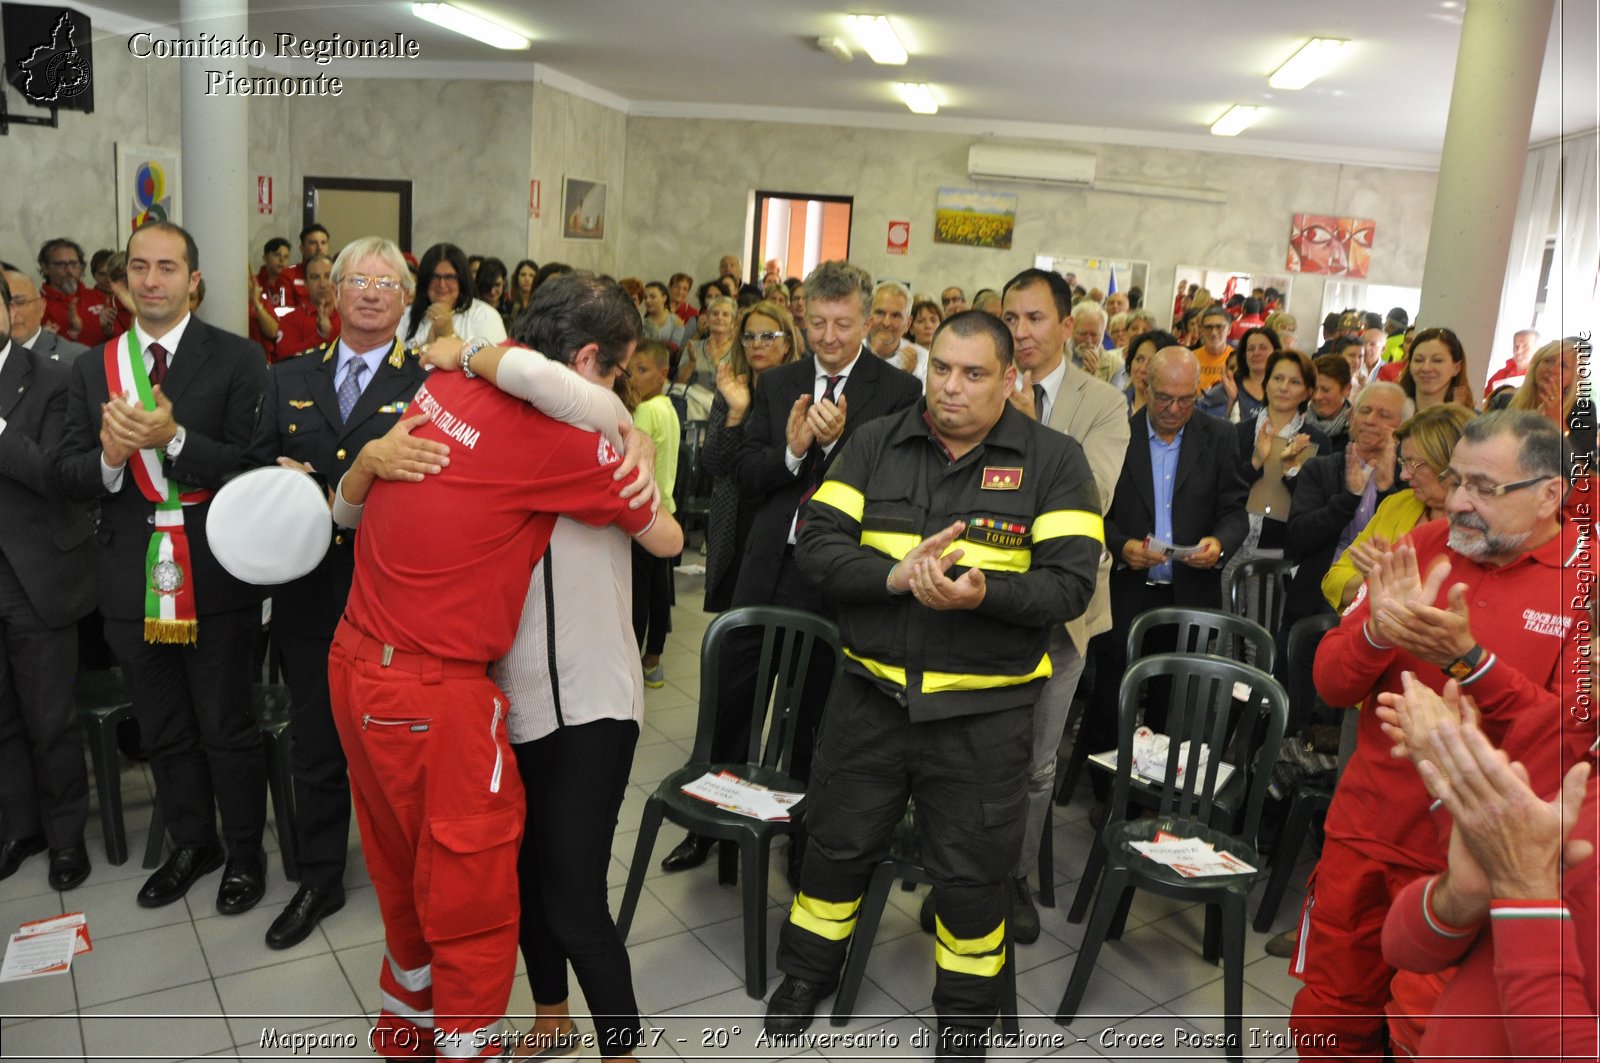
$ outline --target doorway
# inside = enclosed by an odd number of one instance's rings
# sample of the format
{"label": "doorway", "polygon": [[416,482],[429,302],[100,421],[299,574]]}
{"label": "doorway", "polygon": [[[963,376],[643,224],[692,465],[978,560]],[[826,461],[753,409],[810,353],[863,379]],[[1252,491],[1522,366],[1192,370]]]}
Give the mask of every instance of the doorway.
{"label": "doorway", "polygon": [[318,222],[328,229],[330,253],[335,254],[347,243],[366,236],[378,236],[392,240],[403,250],[411,250],[412,222],[412,185],[411,181],[318,177],[304,177],[303,208],[303,226]]}
{"label": "doorway", "polygon": [[776,260],[779,276],[804,278],[819,262],[849,258],[853,197],[758,190],[754,192],[747,274],[742,280],[759,284],[769,262]]}

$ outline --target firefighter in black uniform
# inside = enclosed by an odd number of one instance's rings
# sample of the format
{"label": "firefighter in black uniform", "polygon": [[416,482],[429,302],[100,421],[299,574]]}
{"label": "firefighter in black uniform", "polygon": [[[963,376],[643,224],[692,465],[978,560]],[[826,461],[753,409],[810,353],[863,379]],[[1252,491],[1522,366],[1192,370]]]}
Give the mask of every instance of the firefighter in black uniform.
{"label": "firefighter in black uniform", "polygon": [[1050,669],[1047,650],[1050,629],[1082,613],[1091,598],[1103,542],[1100,505],[1091,471],[1078,443],[1021,415],[1005,399],[1015,383],[1011,336],[999,319],[972,310],[946,320],[934,338],[924,402],[859,429],[810,501],[796,559],[836,612],[848,657],[845,676],[823,723],[806,802],[810,838],[799,891],[781,935],[778,968],[787,976],[768,1004],[766,1027],[770,1035],[796,1034],[811,1024],[817,1002],[834,990],[870,870],[884,857],[909,797],[915,797],[923,860],[933,882],[938,914],[934,1000],[941,1026],[940,1055],[981,1056],[1000,1001],[1007,877],[1020,849],[1033,730],[1032,706]]}
{"label": "firefighter in black uniform", "polygon": [[[269,465],[283,457],[311,468],[330,485],[336,484],[366,444],[386,435],[403,416],[426,375],[418,360],[395,339],[401,315],[410,304],[411,278],[401,251],[386,239],[364,238],[345,248],[333,267],[342,333],[323,346],[273,365],[260,407],[255,433],[244,460],[246,467]],[[345,758],[332,720],[327,675],[328,651],[347,599],[353,575],[353,531],[335,527],[327,555],[312,573],[272,589],[271,635],[280,657],[291,696],[291,759],[296,815],[296,850],[300,868],[299,889],[266,933],[267,946],[283,950],[305,939],[324,916],[342,908],[351,801]]]}

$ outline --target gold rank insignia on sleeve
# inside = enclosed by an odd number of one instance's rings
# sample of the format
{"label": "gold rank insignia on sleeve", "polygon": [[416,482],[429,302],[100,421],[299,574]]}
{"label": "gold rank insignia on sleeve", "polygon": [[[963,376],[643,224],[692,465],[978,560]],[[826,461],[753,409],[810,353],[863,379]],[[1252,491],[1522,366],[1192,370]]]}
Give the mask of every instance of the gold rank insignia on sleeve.
{"label": "gold rank insignia on sleeve", "polygon": [[1023,471],[1022,467],[993,467],[987,466],[983,468],[980,489],[985,490],[1019,490],[1022,481]]}
{"label": "gold rank insignia on sleeve", "polygon": [[305,409],[314,405],[313,400],[289,400],[289,405],[294,409]]}

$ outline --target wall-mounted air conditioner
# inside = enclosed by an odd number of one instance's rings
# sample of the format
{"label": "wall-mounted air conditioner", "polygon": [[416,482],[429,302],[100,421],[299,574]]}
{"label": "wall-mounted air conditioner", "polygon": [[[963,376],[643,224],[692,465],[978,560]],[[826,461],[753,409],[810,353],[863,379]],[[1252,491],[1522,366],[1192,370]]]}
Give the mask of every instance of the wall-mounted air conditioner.
{"label": "wall-mounted air conditioner", "polygon": [[977,141],[969,148],[968,169],[969,176],[976,179],[1018,181],[1089,186],[1095,177],[1096,159],[1094,155],[1047,148],[1025,147]]}

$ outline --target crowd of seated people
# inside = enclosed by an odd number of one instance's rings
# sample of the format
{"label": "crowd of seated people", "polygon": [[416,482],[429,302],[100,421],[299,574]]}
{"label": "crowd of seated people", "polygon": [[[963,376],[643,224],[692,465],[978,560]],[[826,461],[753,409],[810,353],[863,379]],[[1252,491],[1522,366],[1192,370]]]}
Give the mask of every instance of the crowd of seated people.
{"label": "crowd of seated people", "polygon": [[[560,263],[471,255],[451,242],[352,261],[314,224],[299,233],[299,263],[287,238],[268,240],[250,286],[244,340],[189,313],[197,255],[180,228],[157,229],[94,255],[90,285],[81,246],[66,237],[46,242],[31,269],[4,262],[0,380],[37,361],[43,390],[59,392],[64,424],[0,419],[0,477],[0,497],[27,498],[0,515],[0,627],[16,697],[0,697],[0,765],[51,765],[48,771],[7,770],[0,784],[0,879],[47,849],[50,884],[70,890],[92,873],[82,835],[88,796],[69,693],[80,662],[115,660],[127,678],[173,829],[174,854],[140,891],[139,904],[167,905],[220,866],[219,909],[233,915],[260,901],[265,869],[258,853],[262,781],[248,771],[222,777],[244,738],[205,703],[157,709],[178,643],[154,664],[136,629],[165,630],[124,592],[140,560],[122,556],[152,502],[147,477],[122,474],[144,456],[202,494],[272,458],[256,408],[299,386],[326,387],[331,433],[383,413],[338,459],[382,479],[443,468],[411,450],[404,415],[427,363],[462,367],[532,336],[561,291],[592,282],[613,295],[640,355],[608,370],[651,447],[634,440],[661,491],[710,497],[701,536],[706,612],[759,603],[831,609],[788,564],[817,475],[860,425],[933,395],[945,321],[977,311],[1001,320],[1016,345],[1015,411],[1077,438],[1093,465],[1104,514],[1103,623],[1072,634],[1085,710],[1077,742],[1111,748],[1128,628],[1140,613],[1163,604],[1222,610],[1228,571],[1254,557],[1285,559],[1284,629],[1309,616],[1343,614],[1316,663],[1316,683],[1328,705],[1386,704],[1392,735],[1367,718],[1328,819],[1326,862],[1313,877],[1293,971],[1307,982],[1293,1019],[1297,1032],[1338,1035],[1345,1053],[1470,1043],[1464,1020],[1429,1031],[1432,1003],[1488,1008],[1512,952],[1567,946],[1524,925],[1528,902],[1569,900],[1585,975],[1572,985],[1538,970],[1531,998],[1594,1003],[1593,909],[1572,883],[1593,881],[1593,851],[1514,882],[1539,896],[1502,893],[1518,855],[1494,850],[1489,809],[1505,803],[1539,817],[1541,854],[1594,833],[1593,782],[1562,774],[1588,749],[1575,731],[1564,763],[1530,738],[1543,723],[1561,734],[1573,691],[1562,679],[1582,617],[1561,601],[1533,604],[1551,579],[1594,560],[1570,548],[1587,520],[1595,439],[1585,340],[1545,342],[1526,328],[1480,395],[1468,379],[1468,352],[1450,327],[1414,328],[1404,310],[1329,313],[1313,349],[1275,289],[1222,299],[1182,284],[1172,307],[1149,308],[1140,289],[1104,294],[1034,270],[978,288],[917,288],[837,262],[785,279],[772,261],[759,278],[725,255],[714,279],[597,278]],[[659,688],[674,564],[636,544],[631,570],[638,681]],[[258,597],[220,572],[190,518],[200,628],[233,625]],[[10,542],[54,530],[77,568],[77,592],[43,594]],[[231,377],[168,401],[160,382],[205,342],[226,351]],[[343,904],[336,881],[293,900],[266,943],[292,944]],[[502,390],[532,379],[542,400],[566,369],[497,361]],[[1011,912],[1018,943],[1039,935],[1028,873],[1017,874]],[[204,696],[235,697],[252,664],[249,654],[215,654],[194,668],[241,670]],[[662,861],[674,873],[704,864],[712,843],[691,834]],[[543,1014],[534,1048],[566,1047],[571,1023],[561,1010]],[[1428,794],[1465,821],[1446,845],[1431,835]],[[1403,969],[1458,966],[1461,982],[1450,992]],[[143,381],[147,404],[98,404]],[[629,978],[614,952],[588,977]],[[383,405],[361,402],[393,374],[398,389]],[[327,693],[296,700],[296,713],[327,712]],[[155,279],[157,242],[181,280]],[[216,803],[225,837],[194,826]],[[17,631],[47,633],[53,649],[41,655]],[[788,858],[795,883],[806,842],[799,831]],[[1109,400],[1114,426],[1079,413]],[[1530,1043],[1511,1019],[1493,1037]],[[583,343],[553,355],[575,370]],[[583,940],[608,933],[590,910]],[[1508,774],[1493,747],[1527,766]],[[734,720],[717,751],[739,747]],[[296,761],[296,773],[344,773]],[[1105,780],[1092,776],[1098,822]],[[75,601],[71,617],[42,599]],[[631,744],[615,769],[626,780]]]}

